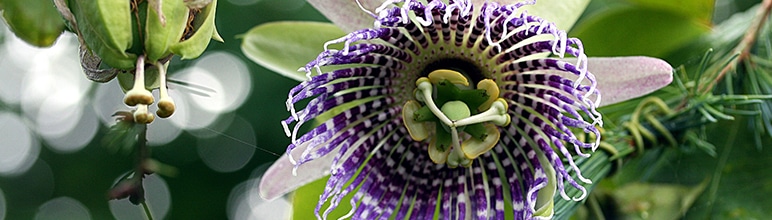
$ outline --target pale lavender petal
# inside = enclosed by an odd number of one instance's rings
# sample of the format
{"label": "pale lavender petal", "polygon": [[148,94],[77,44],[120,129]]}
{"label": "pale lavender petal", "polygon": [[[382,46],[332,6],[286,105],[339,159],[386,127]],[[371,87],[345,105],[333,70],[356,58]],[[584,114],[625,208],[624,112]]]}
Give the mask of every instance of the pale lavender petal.
{"label": "pale lavender petal", "polygon": [[[267,200],[272,200],[295,190],[301,186],[305,185],[321,178],[329,174],[331,162],[336,153],[335,152],[309,162],[304,166],[298,167],[297,171],[297,175],[293,175],[293,168],[296,166],[291,163],[287,154],[282,155],[275,163],[274,162],[262,177],[259,188],[261,197]],[[297,150],[293,153],[293,158],[298,158],[301,151]]]}
{"label": "pale lavender petal", "polygon": [[[602,94],[601,102],[600,106],[608,105],[639,97],[657,90],[669,84],[673,78],[673,70],[670,64],[660,59],[656,58],[640,56],[633,56],[629,57],[593,57],[588,59],[588,70],[595,75],[598,83],[598,89]],[[568,62],[575,62],[575,60],[569,59],[564,59]]]}
{"label": "pale lavender petal", "polygon": [[[373,16],[360,9],[355,0],[309,0],[307,1],[331,21],[345,31],[350,32],[361,29],[373,27],[375,19]],[[367,10],[371,12],[373,11],[385,1],[382,0],[359,0],[359,3]]]}

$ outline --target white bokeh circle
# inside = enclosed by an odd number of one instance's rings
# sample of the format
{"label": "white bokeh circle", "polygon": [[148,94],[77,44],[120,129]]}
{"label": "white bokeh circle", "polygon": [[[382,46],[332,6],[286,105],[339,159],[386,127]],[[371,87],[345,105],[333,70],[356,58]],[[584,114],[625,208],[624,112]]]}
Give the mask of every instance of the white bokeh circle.
{"label": "white bokeh circle", "polygon": [[40,149],[39,143],[34,137],[32,132],[21,119],[15,114],[4,112],[0,112],[0,143],[0,176],[14,176],[26,172],[37,160]]}
{"label": "white bokeh circle", "polygon": [[87,207],[78,201],[72,198],[68,197],[57,197],[59,198],[52,199],[46,202],[39,207],[37,212],[34,218],[36,220],[65,220],[69,219],[76,220],[87,220],[91,219],[91,215]]}
{"label": "white bokeh circle", "polygon": [[[143,182],[145,193],[144,193],[147,204],[154,219],[165,219],[171,206],[171,197],[169,189],[165,181],[158,175],[149,175],[144,178]],[[122,199],[118,200],[109,200],[109,208],[111,212],[116,219],[146,219],[144,210],[143,210],[142,206],[134,205],[127,199]]]}
{"label": "white bokeh circle", "polygon": [[240,117],[236,116],[233,121],[221,134],[207,138],[200,138],[197,142],[197,152],[204,163],[210,168],[219,172],[231,172],[236,171],[244,167],[251,159],[254,155],[256,148],[256,138],[254,129],[248,121]]}

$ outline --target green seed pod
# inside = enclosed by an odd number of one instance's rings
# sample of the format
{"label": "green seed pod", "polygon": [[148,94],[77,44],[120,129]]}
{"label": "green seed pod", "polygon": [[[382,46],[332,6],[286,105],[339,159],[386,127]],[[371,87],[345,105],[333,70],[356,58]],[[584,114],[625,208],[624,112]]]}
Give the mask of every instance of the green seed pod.
{"label": "green seed pod", "polygon": [[47,47],[53,44],[64,29],[64,24],[58,12],[50,0],[3,0],[3,16],[13,32],[20,38],[26,42],[39,47]]}
{"label": "green seed pod", "polygon": [[171,50],[173,53],[182,57],[182,59],[191,59],[196,58],[201,55],[208,45],[211,38],[222,42],[222,39],[217,32],[214,24],[217,0],[212,0],[212,2],[201,10],[195,17],[193,21],[193,33],[186,33],[187,38],[171,46]]}
{"label": "green seed pod", "polygon": [[145,40],[144,38],[145,51],[149,60],[159,60],[171,54],[170,47],[180,41],[186,28],[189,15],[189,10],[183,2],[179,0],[167,0],[160,2],[159,6],[162,11],[156,11],[157,9],[153,7],[147,7],[147,12],[145,26]]}
{"label": "green seed pod", "polygon": [[111,67],[119,69],[133,69],[137,56],[126,52],[133,44],[132,20],[131,1],[123,0],[69,0],[68,5],[76,20],[80,37],[95,54],[102,58],[102,61]]}

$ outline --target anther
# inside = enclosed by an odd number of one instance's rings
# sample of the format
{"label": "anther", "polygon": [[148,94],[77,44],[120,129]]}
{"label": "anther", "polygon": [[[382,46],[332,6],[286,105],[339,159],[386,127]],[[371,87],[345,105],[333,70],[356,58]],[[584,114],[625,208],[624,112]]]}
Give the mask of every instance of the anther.
{"label": "anther", "polygon": [[157,115],[162,118],[166,118],[172,115],[175,111],[175,105],[173,99],[169,96],[167,86],[166,76],[167,64],[156,63],[157,68],[159,69],[160,85],[159,91],[160,97],[157,105],[158,109],[156,112]]}
{"label": "anther", "polygon": [[135,80],[133,88],[126,93],[124,97],[124,103],[130,106],[135,106],[139,104],[149,105],[153,103],[154,99],[151,92],[145,88],[144,63],[145,56],[141,54],[138,58],[136,63]]}

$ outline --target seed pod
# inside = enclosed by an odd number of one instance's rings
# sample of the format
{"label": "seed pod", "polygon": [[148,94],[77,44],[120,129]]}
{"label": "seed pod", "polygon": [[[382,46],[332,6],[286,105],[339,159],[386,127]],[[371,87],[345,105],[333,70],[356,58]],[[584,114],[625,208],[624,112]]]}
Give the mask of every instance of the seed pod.
{"label": "seed pod", "polygon": [[12,31],[20,38],[26,42],[36,46],[47,47],[52,45],[64,29],[64,24],[58,12],[50,0],[2,0],[3,8],[3,16]]}
{"label": "seed pod", "polygon": [[147,7],[147,12],[145,26],[145,40],[144,38],[145,51],[149,60],[159,60],[171,54],[170,47],[181,40],[186,27],[189,16],[189,10],[183,2],[179,0],[167,0],[160,2],[160,11],[156,11],[157,9],[153,7]]}
{"label": "seed pod", "polygon": [[208,45],[211,38],[222,42],[222,39],[219,35],[216,30],[214,21],[216,9],[217,0],[213,0],[210,4],[203,8],[198,12],[193,20],[193,33],[186,33],[186,38],[180,42],[175,44],[170,48],[172,52],[182,57],[182,59],[192,59],[201,55]]}
{"label": "seed pod", "polygon": [[77,22],[80,36],[90,49],[97,55],[102,58],[102,61],[111,67],[119,69],[133,69],[137,56],[126,52],[133,44],[131,1],[123,0],[69,0],[68,5],[74,16]]}

